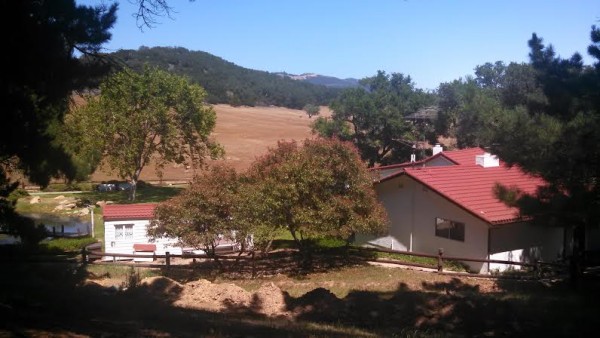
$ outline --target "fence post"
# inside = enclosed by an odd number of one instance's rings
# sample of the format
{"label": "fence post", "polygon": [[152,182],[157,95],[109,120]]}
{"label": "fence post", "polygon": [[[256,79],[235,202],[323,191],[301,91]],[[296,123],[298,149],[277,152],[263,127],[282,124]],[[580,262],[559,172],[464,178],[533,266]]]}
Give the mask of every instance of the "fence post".
{"label": "fence post", "polygon": [[255,252],[253,249],[252,253],[251,258],[252,256],[252,265],[251,263],[252,271],[252,278],[255,278],[256,276],[255,259]]}
{"label": "fence post", "polygon": [[166,262],[166,267],[169,268],[170,266],[170,252],[167,251],[165,254]]}
{"label": "fence post", "polygon": [[535,259],[534,264],[534,278],[535,278],[539,279],[541,276],[541,272],[539,259]]}
{"label": "fence post", "polygon": [[83,247],[81,252],[82,256],[82,261],[83,265],[86,265],[87,263],[87,254],[86,249],[87,248]]}
{"label": "fence post", "polygon": [[438,251],[437,269],[438,272],[442,272],[443,270],[443,248],[439,248]]}

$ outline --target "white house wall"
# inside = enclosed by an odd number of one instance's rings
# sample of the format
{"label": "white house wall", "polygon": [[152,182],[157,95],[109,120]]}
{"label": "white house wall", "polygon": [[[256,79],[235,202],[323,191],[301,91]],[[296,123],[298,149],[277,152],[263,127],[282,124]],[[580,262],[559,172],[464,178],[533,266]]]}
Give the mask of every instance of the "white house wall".
{"label": "white house wall", "polygon": [[407,197],[398,194],[398,179],[391,179],[375,186],[378,198],[382,203],[387,211],[390,224],[387,235],[383,236],[375,236],[364,234],[357,234],[356,239],[357,243],[362,244],[362,243],[394,250],[410,251],[410,227],[408,223],[404,218],[409,215],[412,209],[406,203],[402,203]]}
{"label": "white house wall", "polygon": [[[445,255],[452,256],[470,257],[483,259],[487,258],[488,232],[488,224],[479,219],[407,176],[400,176],[377,185],[376,190],[378,197],[385,207],[388,214],[390,225],[388,236],[375,237],[357,236],[357,240],[364,242],[389,248],[393,245],[395,250],[401,250],[432,254],[437,254],[439,248],[443,249]],[[435,223],[436,217],[442,218],[463,223],[465,224],[465,242],[435,236]],[[467,263],[473,271],[480,272],[486,272],[488,267],[481,263],[472,263]]]}
{"label": "white house wall", "polygon": [[[113,253],[134,254],[133,244],[156,244],[156,254],[161,255],[168,251],[172,254],[181,254],[182,250],[180,246],[177,245],[177,240],[172,238],[158,238],[154,241],[150,240],[147,235],[147,228],[149,224],[149,220],[134,220],[130,221],[104,221],[105,231],[105,253]],[[120,225],[129,225],[133,225],[133,234],[132,238],[128,239],[125,238],[117,240],[115,237],[115,226]],[[107,257],[107,259],[112,259],[112,257]]]}
{"label": "white house wall", "polygon": [[[406,186],[414,195],[414,219],[413,242],[413,251],[436,254],[441,247],[445,255],[450,256],[487,259],[488,249],[488,224],[480,219],[475,217],[469,213],[425,186],[405,176]],[[436,236],[435,232],[436,218],[441,218],[457,222],[463,223],[465,227],[464,241],[453,240]],[[487,267],[483,263],[471,262],[465,262],[474,272],[487,272]]]}
{"label": "white house wall", "polygon": [[[490,259],[516,261],[532,263],[536,260],[540,260],[548,262],[554,261],[561,256],[563,248],[563,229],[555,227],[545,227],[522,222],[495,226],[490,231]],[[511,268],[518,270],[520,266],[508,266],[503,264],[493,263],[490,266],[490,270],[498,270],[502,271]]]}

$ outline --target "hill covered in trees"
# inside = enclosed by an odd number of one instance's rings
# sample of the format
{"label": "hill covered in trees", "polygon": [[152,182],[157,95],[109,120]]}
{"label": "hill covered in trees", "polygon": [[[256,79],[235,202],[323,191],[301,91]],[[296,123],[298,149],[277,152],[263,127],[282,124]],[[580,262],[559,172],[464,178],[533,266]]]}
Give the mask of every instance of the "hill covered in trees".
{"label": "hill covered in trees", "polygon": [[340,89],[295,80],[288,77],[282,77],[274,73],[243,68],[209,53],[200,51],[192,51],[179,47],[141,47],[137,50],[120,50],[109,55],[120,62],[140,72],[144,64],[154,65],[177,74],[188,76],[193,81],[204,87],[208,93],[208,103],[224,103],[236,106],[243,105],[251,106],[264,105],[273,105],[299,109],[307,104],[326,105],[339,94]]}
{"label": "hill covered in trees", "polygon": [[342,79],[330,76],[326,76],[318,74],[310,73],[306,73],[298,75],[290,74],[283,72],[278,72],[277,75],[284,77],[288,77],[295,80],[303,81],[319,85],[323,85],[327,87],[342,88],[359,87],[360,85],[358,79],[350,78]]}

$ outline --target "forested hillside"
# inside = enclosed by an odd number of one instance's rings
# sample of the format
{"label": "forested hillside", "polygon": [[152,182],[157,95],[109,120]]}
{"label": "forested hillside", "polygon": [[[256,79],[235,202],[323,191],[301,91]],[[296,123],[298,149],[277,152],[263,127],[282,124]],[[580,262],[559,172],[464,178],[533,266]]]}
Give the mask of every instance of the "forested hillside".
{"label": "forested hillside", "polygon": [[136,70],[141,70],[144,64],[155,65],[181,75],[186,75],[206,89],[208,93],[208,102],[213,103],[224,103],[236,106],[241,105],[253,106],[260,105],[273,105],[299,109],[307,104],[326,105],[339,93],[340,89],[313,84],[282,77],[273,73],[248,69],[236,65],[223,59],[202,51],[192,51],[178,47],[141,47],[137,50],[120,50],[110,55]]}

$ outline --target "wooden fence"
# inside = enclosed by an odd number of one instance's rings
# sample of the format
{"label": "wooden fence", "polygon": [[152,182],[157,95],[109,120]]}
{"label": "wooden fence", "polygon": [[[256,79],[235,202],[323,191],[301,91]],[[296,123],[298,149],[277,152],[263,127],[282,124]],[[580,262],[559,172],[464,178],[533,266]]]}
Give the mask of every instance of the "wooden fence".
{"label": "wooden fence", "polygon": [[[356,257],[364,257],[366,253],[384,253],[435,259],[437,264],[435,265],[430,265],[398,260],[381,258],[371,259],[367,257],[362,259],[370,262],[385,263],[434,269],[439,273],[449,273],[450,271],[444,270],[445,262],[469,262],[494,263],[525,267],[532,271],[534,277],[540,277],[543,268],[566,269],[567,265],[559,263],[544,262],[537,260],[532,263],[508,261],[506,260],[494,260],[463,257],[445,256],[442,249],[439,249],[437,255],[421,253],[400,251],[382,248],[363,248],[353,247],[349,250],[363,254]],[[214,257],[224,261],[230,260],[237,261],[250,261],[252,265],[253,275],[255,275],[254,268],[254,263],[258,260],[264,259],[265,257],[256,256],[254,252],[249,252],[248,255],[219,255],[211,256],[185,253],[180,255],[175,255],[167,252],[163,255],[151,254],[131,254],[109,253],[97,251],[90,251],[85,248],[82,251],[82,260],[85,264],[91,259],[96,259],[106,257],[112,257],[112,262],[116,263],[117,259],[128,258],[151,258],[153,261],[157,259],[164,259],[164,266],[169,269],[172,265],[171,258],[196,259],[209,259]],[[492,275],[486,274],[462,273],[470,276],[493,277]],[[145,266],[157,266],[156,264],[148,265]],[[144,266],[144,264],[135,264],[139,266]]]}

